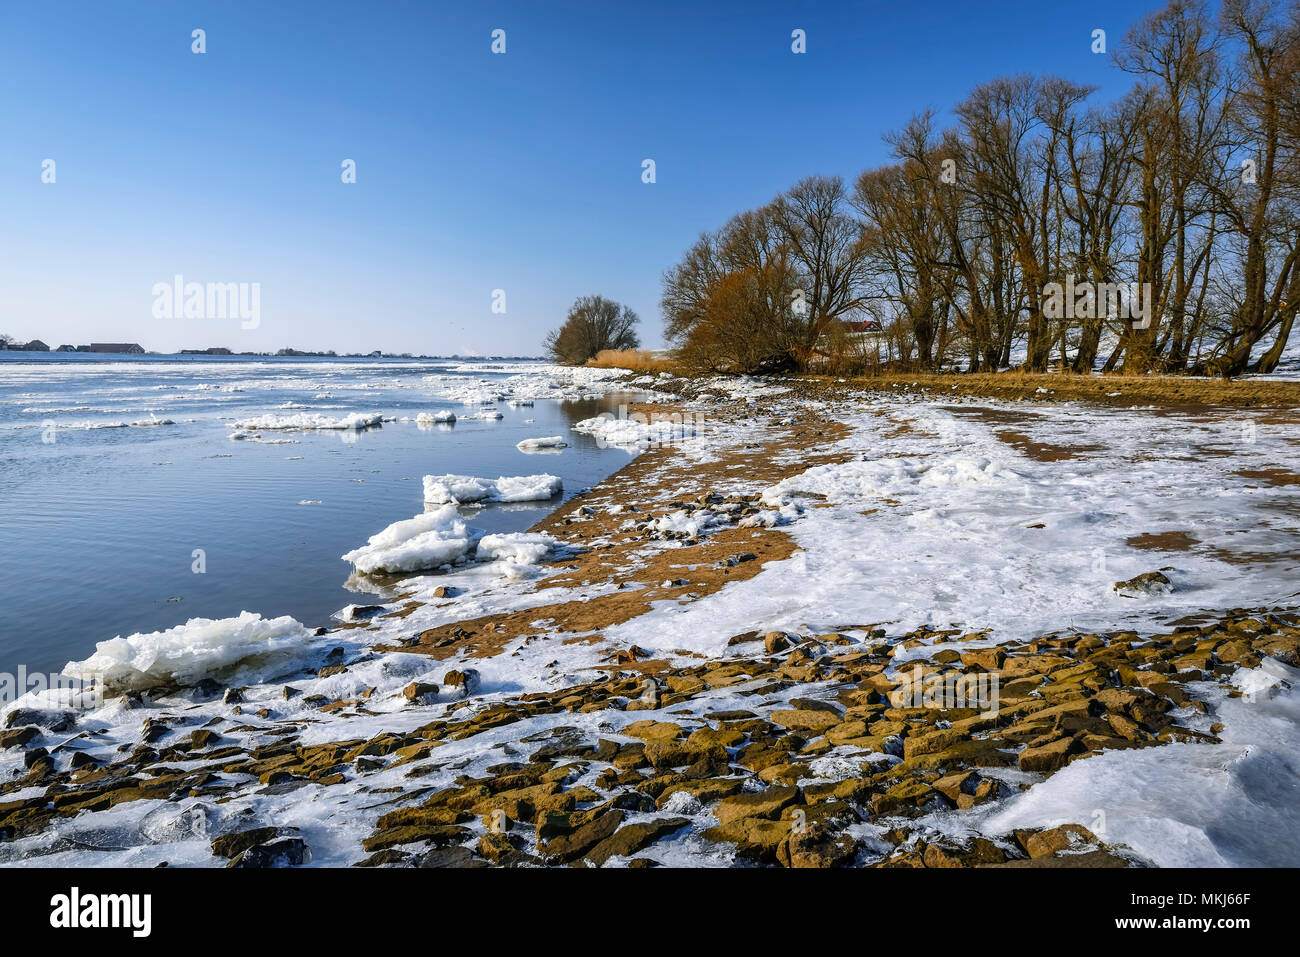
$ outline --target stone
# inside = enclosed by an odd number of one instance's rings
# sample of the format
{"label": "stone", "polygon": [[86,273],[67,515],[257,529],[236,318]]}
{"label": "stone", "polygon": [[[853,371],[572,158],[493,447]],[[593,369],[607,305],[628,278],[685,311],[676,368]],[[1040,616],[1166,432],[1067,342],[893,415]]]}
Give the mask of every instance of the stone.
{"label": "stone", "polygon": [[16,747],[22,747],[40,735],[40,729],[33,726],[29,726],[0,731],[0,750]]}
{"label": "stone", "polygon": [[539,849],[543,856],[549,861],[555,863],[566,863],[581,857],[588,851],[614,834],[622,823],[625,815],[621,810],[614,809],[605,812],[570,833],[555,838]]}
{"label": "stone", "polygon": [[403,688],[402,695],[408,701],[414,703],[422,703],[426,696],[436,696],[440,690],[437,684],[423,682],[412,682]]}
{"label": "stone", "polygon": [[658,740],[674,741],[682,735],[683,729],[677,723],[650,720],[636,721],[624,728],[622,733],[627,736],[640,739],[647,742]]}
{"label": "stone", "polygon": [[951,747],[964,739],[965,735],[961,732],[953,729],[935,731],[922,735],[910,735],[904,739],[904,758],[908,759],[919,756],[939,753]]}
{"label": "stone", "polygon": [[457,691],[463,696],[467,697],[476,693],[480,685],[481,679],[479,672],[475,669],[449,670],[443,677],[442,685]]}
{"label": "stone", "polygon": [[662,809],[674,793],[685,793],[702,803],[708,803],[739,793],[744,783],[743,777],[728,778],[724,777],[685,781],[667,786],[659,794],[656,800],[656,806]]}
{"label": "stone", "polygon": [[1078,824],[1066,824],[1049,830],[1041,831],[1018,837],[1022,846],[1031,858],[1036,858],[1054,856],[1061,851],[1080,845],[1094,845],[1099,842],[1093,832]]}
{"label": "stone", "polygon": [[790,786],[774,786],[761,791],[736,794],[719,801],[714,813],[721,827],[735,820],[752,817],[762,817],[769,818],[777,815],[787,806],[793,803],[799,795],[798,788]]}
{"label": "stone", "polygon": [[777,724],[791,729],[821,733],[842,723],[839,715],[820,710],[804,709],[774,710],[770,716],[770,720]]}
{"label": "stone", "polygon": [[432,849],[421,856],[418,860],[417,866],[421,868],[482,868],[488,866],[485,862],[474,858],[467,847],[453,846]]}
{"label": "stone", "polygon": [[1112,712],[1106,716],[1106,721],[1114,731],[1116,735],[1129,741],[1139,742],[1149,740],[1150,736],[1138,723],[1120,713]]}
{"label": "stone", "polygon": [[1116,582],[1112,585],[1114,591],[1124,597],[1140,597],[1146,595],[1166,594],[1172,590],[1172,581],[1160,571],[1154,571],[1141,574],[1127,581]]}
{"label": "stone", "polygon": [[878,815],[888,815],[898,813],[910,808],[915,809],[928,801],[936,792],[924,781],[908,778],[895,784],[882,793],[876,793],[871,796],[872,811]]}
{"label": "stone", "polygon": [[697,751],[714,751],[738,746],[744,741],[744,735],[740,731],[728,728],[718,729],[704,727],[693,731],[688,737],[685,745],[688,750]]}
{"label": "stone", "polygon": [[469,838],[471,833],[467,828],[453,825],[407,825],[380,831],[363,841],[363,847],[368,853],[408,843],[430,843],[441,845],[460,843]]}
{"label": "stone", "polygon": [[1006,652],[1000,648],[994,647],[967,651],[960,654],[960,660],[965,667],[978,667],[986,671],[997,671],[1001,668],[1007,657]]}
{"label": "stone", "polygon": [[269,843],[253,846],[231,861],[228,867],[237,868],[262,868],[292,866],[297,866],[310,862],[311,854],[307,844],[299,838],[287,838]]}
{"label": "stone", "polygon": [[628,857],[667,835],[672,833],[691,823],[689,818],[681,817],[668,817],[646,822],[625,825],[612,835],[599,843],[586,852],[584,858],[601,867],[609,858],[617,856]]}
{"label": "stone", "polygon": [[406,853],[393,849],[387,849],[377,852],[354,865],[361,867],[402,866],[409,864],[410,858]]}
{"label": "stone", "polygon": [[195,750],[205,748],[215,741],[221,739],[219,735],[208,729],[199,729],[192,732],[190,736],[190,749]]}
{"label": "stone", "polygon": [[711,841],[735,844],[737,857],[758,860],[775,860],[779,844],[790,834],[791,822],[782,820],[775,821],[762,818],[741,818],[720,826],[709,828],[703,832],[704,838]]}
{"label": "stone", "polygon": [[974,838],[965,848],[947,848],[934,843],[926,845],[922,857],[925,868],[955,868],[999,864],[1006,860],[1006,853],[990,840],[983,838]]}
{"label": "stone", "polygon": [[977,772],[967,770],[953,773],[943,777],[933,783],[933,788],[955,803],[964,795],[974,796],[981,779]]}
{"label": "stone", "polygon": [[267,843],[275,839],[279,834],[279,828],[271,826],[258,828],[222,835],[211,842],[212,851],[220,857],[235,858],[245,851],[254,846]]}
{"label": "stone", "polygon": [[76,724],[76,713],[69,710],[51,710],[27,708],[15,708],[4,717],[4,728],[13,729],[21,726],[34,725],[43,730],[56,733],[69,730]]}
{"label": "stone", "polygon": [[480,856],[500,866],[513,866],[537,860],[530,855],[523,852],[517,838],[502,832],[490,831],[480,838],[477,847]]}
{"label": "stone", "polygon": [[387,830],[404,826],[430,826],[460,824],[472,818],[472,814],[463,809],[443,805],[441,806],[424,806],[401,808],[382,815],[376,822],[376,830]]}
{"label": "stone", "polygon": [[1049,774],[1065,765],[1075,745],[1074,737],[1068,736],[1037,747],[1027,747],[1018,754],[1017,763],[1021,771]]}
{"label": "stone", "polygon": [[764,649],[767,654],[775,654],[788,648],[791,643],[788,635],[783,632],[777,631],[767,633],[764,637]]}
{"label": "stone", "polygon": [[858,845],[857,840],[847,834],[841,834],[833,837],[823,834],[819,828],[810,828],[802,831],[793,831],[778,846],[776,854],[778,862],[787,868],[828,868],[849,865],[856,856]]}

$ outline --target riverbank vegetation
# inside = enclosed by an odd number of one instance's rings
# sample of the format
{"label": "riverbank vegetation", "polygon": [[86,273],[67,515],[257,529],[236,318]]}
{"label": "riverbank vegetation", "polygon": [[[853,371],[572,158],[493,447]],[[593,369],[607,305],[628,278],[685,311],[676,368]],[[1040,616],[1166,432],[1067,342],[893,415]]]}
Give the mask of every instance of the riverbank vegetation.
{"label": "riverbank vegetation", "polygon": [[809,176],[758,209],[744,211],[699,238],[663,276],[662,305],[668,338],[682,366],[701,372],[990,372],[1002,370],[1240,375],[1275,370],[1288,343],[1300,296],[1300,1],[1224,0],[1216,16],[1197,0],[1176,0],[1141,21],[1110,51],[1115,67],[1133,76],[1133,86],[1117,102],[1096,102],[1094,89],[1057,76],[1010,76],[984,82],[954,107],[950,125],[927,111],[886,135],[893,162],[864,172],[851,184],[836,176]]}

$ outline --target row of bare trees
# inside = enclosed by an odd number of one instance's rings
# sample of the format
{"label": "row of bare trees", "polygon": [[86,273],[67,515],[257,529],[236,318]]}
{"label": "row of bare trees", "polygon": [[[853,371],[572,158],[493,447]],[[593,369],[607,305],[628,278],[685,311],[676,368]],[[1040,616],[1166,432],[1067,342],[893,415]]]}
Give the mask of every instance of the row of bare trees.
{"label": "row of bare trees", "polygon": [[[954,124],[943,128],[926,112],[887,136],[892,163],[862,173],[850,189],[839,177],[810,176],[761,208],[736,215],[717,232],[704,234],[664,276],[663,306],[668,336],[686,362],[713,370],[761,371],[867,359],[898,360],[912,367],[989,371],[1020,363],[1027,370],[1271,372],[1287,343],[1300,301],[1300,0],[1225,0],[1215,16],[1200,0],[1174,0],[1133,27],[1113,60],[1135,83],[1117,103],[1092,104],[1094,89],[1056,77],[1006,76],[981,85],[954,108]],[[1147,292],[1142,321],[1125,316],[1095,290],[1121,288]],[[1052,308],[1051,289],[1081,289],[1066,309]]]}

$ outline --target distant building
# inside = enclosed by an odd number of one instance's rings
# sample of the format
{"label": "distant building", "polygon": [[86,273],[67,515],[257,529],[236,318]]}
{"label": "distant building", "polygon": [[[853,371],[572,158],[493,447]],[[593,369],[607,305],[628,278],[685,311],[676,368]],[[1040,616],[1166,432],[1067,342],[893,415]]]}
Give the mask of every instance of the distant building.
{"label": "distant building", "polygon": [[21,347],[22,351],[43,352],[49,352],[50,348],[47,344],[40,340],[33,340]]}
{"label": "distant building", "polygon": [[879,322],[875,320],[852,321],[845,320],[840,323],[845,333],[851,334],[855,333],[860,334],[866,333],[871,334],[879,333],[883,331]]}
{"label": "distant building", "polygon": [[139,344],[133,343],[91,343],[88,350],[93,353],[111,353],[142,354],[146,351]]}
{"label": "distant building", "polygon": [[74,346],[69,344],[63,344],[53,351],[64,353],[75,353],[78,349]]}
{"label": "distant building", "polygon": [[224,347],[211,347],[204,349],[184,349],[180,350],[180,354],[187,355],[232,355],[231,349]]}

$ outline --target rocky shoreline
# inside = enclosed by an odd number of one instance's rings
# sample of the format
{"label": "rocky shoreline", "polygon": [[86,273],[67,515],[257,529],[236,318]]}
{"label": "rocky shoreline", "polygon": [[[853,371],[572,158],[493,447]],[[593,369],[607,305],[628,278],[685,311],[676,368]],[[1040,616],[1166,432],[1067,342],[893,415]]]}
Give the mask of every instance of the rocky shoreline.
{"label": "rocky shoreline", "polygon": [[[699,831],[698,840],[734,847],[736,860],[786,866],[1128,866],[1140,863],[1078,824],[955,842],[932,834],[916,820],[937,809],[969,810],[1008,797],[1009,787],[984,771],[1014,766],[1038,781],[1104,750],[1155,747],[1172,742],[1217,743],[1213,708],[1185,688],[1191,682],[1228,680],[1240,668],[1258,668],[1264,656],[1300,664],[1300,615],[1244,608],[1211,623],[1160,634],[1064,634],[996,647],[970,647],[987,635],[924,632],[855,642],[842,635],[738,634],[733,655],[688,668],[640,669],[635,647],[613,676],[548,694],[526,694],[482,706],[475,700],[475,672],[448,672],[443,684],[464,690],[463,708],[408,732],[302,746],[288,723],[274,742],[248,750],[229,744],[231,736],[255,728],[239,724],[243,706],[230,705],[230,719],[190,730],[174,717],[142,719],[139,745],[102,763],[77,750],[65,771],[57,767],[61,749],[34,746],[35,739],[61,730],[50,714],[13,712],[0,736],[0,748],[24,748],[25,774],[0,788],[0,837],[10,841],[82,812],[104,811],[125,802],[203,799],[219,804],[238,791],[337,785],[352,776],[400,768],[409,785],[375,820],[360,865],[507,866],[601,865],[616,857],[633,866],[652,866],[655,841],[693,825],[681,812],[710,811],[719,823]],[[540,715],[651,712],[654,716],[588,730],[563,724],[498,748],[502,759],[480,776],[463,775],[431,793],[420,782],[439,769],[438,748]],[[236,867],[305,862],[309,849],[291,830],[269,825],[223,834],[212,841],[213,853]],[[908,682],[992,673],[1002,681],[998,709],[894,705],[912,694]],[[813,762],[836,748],[860,773],[837,782],[808,785]],[[923,645],[931,655],[910,659],[900,679],[886,674],[894,657]],[[888,825],[878,840],[865,842],[847,831],[856,822]],[[403,691],[412,702],[439,689],[412,684]],[[35,787],[43,793],[14,802],[4,795]],[[750,707],[714,708],[739,698]]]}
{"label": "rocky shoreline", "polygon": [[[167,688],[117,699],[115,729],[66,710],[11,709],[0,732],[0,755],[21,755],[21,767],[0,782],[0,862],[22,862],[11,849],[45,838],[31,860],[86,843],[64,825],[114,817],[139,802],[169,813],[130,820],[156,845],[203,842],[210,866],[261,867],[311,863],[313,835],[268,811],[267,800],[333,802],[356,842],[340,853],[356,866],[596,866],[717,865],[937,867],[1122,867],[1149,864],[1089,820],[995,832],[962,832],[961,815],[982,815],[1067,768],[1111,751],[1219,743],[1216,700],[1242,697],[1244,671],[1300,665],[1300,608],[1252,607],[1209,612],[1167,629],[1086,631],[1071,628],[1008,642],[984,629],[892,629],[888,623],[849,621],[828,632],[770,631],[741,620],[722,654],[650,651],[607,634],[657,608],[695,603],[798,553],[782,512],[760,490],[850,455],[835,444],[847,431],[830,410],[798,419],[772,417],[759,437],[742,422],[714,440],[707,463],[655,448],[535,526],[566,543],[526,603],[464,615],[459,587],[406,588],[381,610],[322,635],[318,666],[274,685]],[[549,688],[483,687],[483,661],[531,653]],[[1114,585],[1119,594],[1163,588],[1170,580],[1156,572]],[[729,398],[684,389],[675,381],[676,401],[725,405]],[[715,416],[739,421],[754,412],[722,408]],[[541,665],[552,649],[570,657]]]}

